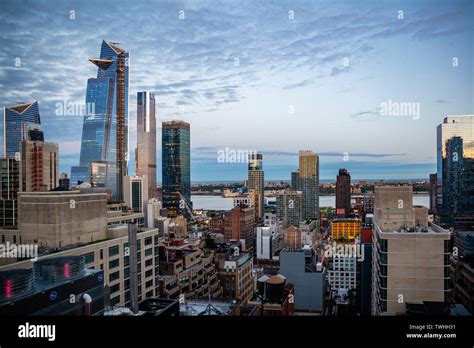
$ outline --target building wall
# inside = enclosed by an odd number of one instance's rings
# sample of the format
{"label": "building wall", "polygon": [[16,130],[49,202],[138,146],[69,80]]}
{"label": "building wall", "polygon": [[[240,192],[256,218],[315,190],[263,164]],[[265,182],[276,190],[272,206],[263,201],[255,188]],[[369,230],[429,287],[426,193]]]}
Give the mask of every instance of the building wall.
{"label": "building wall", "polygon": [[107,220],[107,194],[103,193],[80,194],[74,191],[64,192],[26,193],[20,193],[18,201],[19,211],[19,227],[23,243],[35,243],[42,247],[63,247],[67,245],[79,243],[88,243],[106,238]]}

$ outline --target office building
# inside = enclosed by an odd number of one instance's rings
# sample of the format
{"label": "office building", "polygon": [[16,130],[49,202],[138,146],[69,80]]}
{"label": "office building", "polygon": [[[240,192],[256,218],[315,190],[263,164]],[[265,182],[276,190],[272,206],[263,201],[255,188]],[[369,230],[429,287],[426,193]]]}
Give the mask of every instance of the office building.
{"label": "office building", "polygon": [[4,143],[3,147],[4,151],[4,158],[18,158],[19,145],[22,140],[44,141],[44,137],[41,124],[38,101],[33,101],[35,102],[18,104],[13,106],[4,108],[4,122],[3,137]]}
{"label": "office building", "polygon": [[303,196],[303,219],[319,219],[319,157],[314,152],[301,150],[299,153],[299,186]]}
{"label": "office building", "polygon": [[248,162],[248,185],[249,189],[254,191],[256,196],[254,201],[256,218],[261,219],[263,218],[264,210],[265,206],[264,205],[265,200],[264,195],[264,175],[263,166],[262,162],[263,158],[262,154],[249,154]]}
{"label": "office building", "polygon": [[162,196],[163,208],[166,209],[169,217],[174,217],[178,215],[190,216],[192,213],[191,190],[190,185],[190,125],[182,121],[168,121],[162,123]]}
{"label": "office building", "polygon": [[348,252],[339,253],[335,252],[329,260],[328,265],[328,282],[332,290],[346,289],[351,290],[356,288],[356,271],[357,256],[355,246],[355,241],[348,243],[344,246]]}
{"label": "office building", "polygon": [[445,117],[443,121],[437,128],[437,221],[445,228],[453,227],[458,230],[474,230],[474,150],[471,145],[474,140],[474,115],[456,115]]}
{"label": "office building", "polygon": [[[89,244],[70,249],[66,248],[60,251],[42,255],[38,257],[38,261],[46,260],[53,257],[84,256],[84,264],[87,269],[103,270],[105,284],[109,287],[110,299],[110,307],[130,305],[130,250],[127,232],[127,221],[134,220],[135,214],[107,219],[110,225],[104,240],[89,240]],[[138,301],[159,296],[158,269],[158,264],[156,264],[158,257],[158,247],[159,241],[157,228],[137,231],[138,289]],[[25,260],[0,267],[0,271],[23,268],[28,269],[36,265],[30,260]],[[50,245],[60,245],[58,240]]]}
{"label": "office building", "polygon": [[336,184],[336,215],[342,217],[348,216],[351,212],[351,178],[350,174],[348,170],[344,168],[339,169],[339,173],[337,177]]}
{"label": "office building", "polygon": [[144,213],[146,217],[148,212],[147,206],[149,200],[148,197],[148,177],[144,176],[125,176],[124,179],[124,198],[126,206],[131,209],[135,212],[139,212]]}
{"label": "office building", "polygon": [[137,92],[137,145],[135,159],[135,176],[148,176],[148,182],[149,194],[153,194],[156,189],[156,129],[155,102],[154,93],[144,91],[144,92]]}
{"label": "office building", "polygon": [[231,240],[243,242],[244,246],[244,250],[249,250],[253,248],[254,244],[255,215],[255,209],[252,207],[243,207],[237,206],[225,214],[224,219],[224,233],[225,241],[231,241]]}
{"label": "office building", "polygon": [[85,183],[89,183],[92,187],[97,187],[105,188],[107,184],[107,162],[105,161],[92,161],[90,164],[90,168],[89,177],[88,181]]}
{"label": "office building", "polygon": [[100,58],[94,58],[89,61],[98,68],[97,77],[88,79],[86,95],[86,105],[94,105],[93,111],[84,115],[79,165],[71,167],[71,180],[74,185],[79,181],[89,182],[90,166],[93,161],[106,161],[106,187],[111,190],[113,200],[123,201],[123,177],[127,176],[128,160],[128,110],[129,88],[129,53],[119,47],[117,43],[104,40],[101,45]]}
{"label": "office building", "polygon": [[326,270],[318,260],[318,256],[312,248],[308,247],[303,249],[295,250],[289,250],[285,249],[280,252],[280,273],[286,278],[287,282],[294,284],[294,307],[295,311],[308,312],[317,312],[322,313],[325,308],[326,284]]}
{"label": "office building", "polygon": [[283,227],[285,228],[291,226],[299,226],[300,222],[304,220],[303,213],[303,194],[299,191],[285,190],[284,192],[277,195],[276,200],[276,216],[279,220],[283,222]]}
{"label": "office building", "polygon": [[428,207],[412,206],[412,186],[376,186],[375,191],[375,208],[373,234],[372,284],[372,315],[386,315],[405,314],[407,303],[421,303],[425,301],[435,301],[442,302],[446,301],[449,290],[449,276],[450,236],[448,231],[428,221]]}
{"label": "office building", "polygon": [[361,221],[356,218],[337,218],[332,220],[331,225],[331,238],[334,240],[341,240],[352,241],[358,237],[360,233],[361,229]]}
{"label": "office building", "polygon": [[58,187],[59,183],[58,167],[59,151],[58,145],[53,143],[47,143],[40,141],[20,141],[20,190],[23,192],[29,192],[48,191]]}

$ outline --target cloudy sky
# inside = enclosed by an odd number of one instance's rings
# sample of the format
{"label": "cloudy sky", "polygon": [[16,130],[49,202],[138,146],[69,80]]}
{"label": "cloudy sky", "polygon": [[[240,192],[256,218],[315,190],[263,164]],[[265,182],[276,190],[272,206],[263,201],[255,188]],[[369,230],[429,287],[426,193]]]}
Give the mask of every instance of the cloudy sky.
{"label": "cloudy sky", "polygon": [[[155,91],[158,107],[157,120],[182,119],[191,123],[192,143],[192,181],[241,180],[246,177],[246,164],[218,163],[218,150],[257,150],[263,153],[266,179],[289,179],[291,170],[297,169],[297,153],[299,149],[310,149],[320,154],[321,179],[334,179],[339,167],[347,167],[355,178],[425,178],[435,170],[435,128],[446,114],[474,114],[474,20],[474,1],[436,1],[196,1],[38,1],[1,0],[0,9],[0,108],[22,101],[39,100],[46,139],[60,144],[60,170],[69,172],[70,166],[78,164],[82,126],[82,115],[59,116],[54,112],[58,102],[84,104],[87,79],[96,76],[96,68],[87,59],[98,56],[102,39],[119,42],[130,54],[130,139],[131,161],[136,143],[136,92],[144,90]],[[161,128],[158,132],[158,179],[161,180]],[[397,106],[410,106],[397,114]]]}

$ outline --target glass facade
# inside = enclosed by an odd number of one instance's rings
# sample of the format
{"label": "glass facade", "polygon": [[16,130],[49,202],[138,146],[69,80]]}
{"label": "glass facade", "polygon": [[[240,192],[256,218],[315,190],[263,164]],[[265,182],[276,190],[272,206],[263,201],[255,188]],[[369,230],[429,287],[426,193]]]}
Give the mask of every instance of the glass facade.
{"label": "glass facade", "polygon": [[36,101],[32,103],[26,103],[4,108],[4,157],[8,158],[15,157],[19,150],[19,143],[23,140],[29,140],[44,141],[43,131],[42,130],[38,102]]}
{"label": "glass facade", "polygon": [[436,202],[440,219],[440,223],[445,227],[452,227],[464,229],[469,229],[474,227],[474,115],[463,115],[459,116],[447,116],[437,128],[437,178],[438,182]]}
{"label": "glass facade", "polygon": [[103,40],[99,59],[89,60],[98,67],[97,78],[92,78],[88,80],[86,95],[86,105],[93,105],[94,114],[86,114],[84,117],[79,166],[73,167],[71,171],[71,179],[74,184],[79,180],[88,182],[91,163],[95,161],[103,161],[107,164],[106,187],[111,189],[113,199],[123,200],[123,176],[127,175],[128,149],[128,119],[129,53],[120,48],[114,43]]}
{"label": "glass facade", "polygon": [[169,216],[188,215],[192,209],[190,183],[190,127],[188,123],[179,121],[170,121],[168,122],[163,122],[162,131],[162,172],[163,208],[167,209]]}

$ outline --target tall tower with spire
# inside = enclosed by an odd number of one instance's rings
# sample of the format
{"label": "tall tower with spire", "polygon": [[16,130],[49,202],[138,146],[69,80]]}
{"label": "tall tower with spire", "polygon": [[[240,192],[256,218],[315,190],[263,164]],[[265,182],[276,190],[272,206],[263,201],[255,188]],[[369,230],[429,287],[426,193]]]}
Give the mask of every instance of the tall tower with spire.
{"label": "tall tower with spire", "polygon": [[111,189],[113,199],[123,201],[123,179],[128,173],[128,114],[129,80],[129,53],[118,46],[118,43],[103,40],[101,48],[100,58],[89,59],[98,68],[97,77],[88,79],[86,98],[86,103],[88,112],[84,117],[79,166],[71,167],[71,178],[72,184],[77,184],[77,181],[90,182],[92,162],[106,163],[106,178],[105,186]]}

